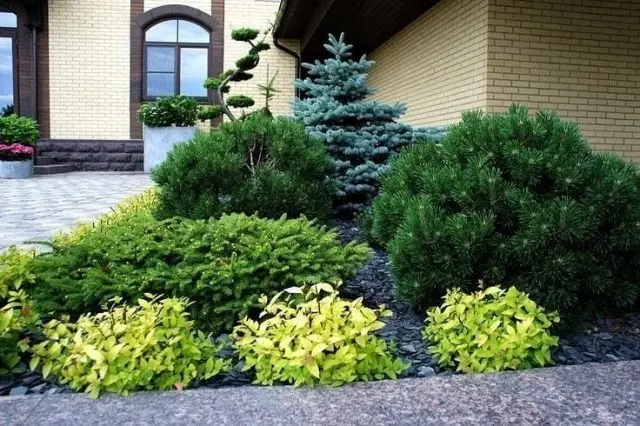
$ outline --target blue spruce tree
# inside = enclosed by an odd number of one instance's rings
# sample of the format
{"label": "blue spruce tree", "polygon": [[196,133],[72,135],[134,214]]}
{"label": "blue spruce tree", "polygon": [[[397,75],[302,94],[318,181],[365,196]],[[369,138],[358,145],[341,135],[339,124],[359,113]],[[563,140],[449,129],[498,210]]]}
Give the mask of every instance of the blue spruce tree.
{"label": "blue spruce tree", "polygon": [[343,33],[338,40],[329,34],[329,43],[324,47],[333,57],[322,61],[316,60],[314,64],[304,63],[303,67],[308,68],[308,78],[296,81],[296,87],[306,94],[306,98],[294,102],[294,115],[303,122],[310,134],[324,141],[328,152],[334,161],[333,179],[336,189],[334,204],[337,213],[349,215],[361,213],[370,205],[378,190],[380,174],[388,167],[389,157],[414,140],[414,132],[411,126],[395,122],[407,109],[401,104],[389,105],[365,99],[374,91],[367,85],[368,72],[375,62],[366,59],[364,55],[357,61],[350,59],[353,45],[345,44]]}

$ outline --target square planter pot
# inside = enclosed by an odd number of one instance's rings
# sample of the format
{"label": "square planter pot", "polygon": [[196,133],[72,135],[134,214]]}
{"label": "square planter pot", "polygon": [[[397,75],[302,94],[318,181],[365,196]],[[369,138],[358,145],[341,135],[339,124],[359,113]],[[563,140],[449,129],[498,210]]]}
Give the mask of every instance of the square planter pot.
{"label": "square planter pot", "polygon": [[150,173],[152,169],[161,163],[166,159],[167,155],[173,148],[177,144],[182,143],[191,139],[195,136],[196,131],[196,127],[147,127],[145,126],[143,130],[144,148],[144,173]]}
{"label": "square planter pot", "polygon": [[32,177],[34,173],[34,165],[33,158],[29,160],[21,161],[4,161],[0,160],[0,179],[22,179]]}

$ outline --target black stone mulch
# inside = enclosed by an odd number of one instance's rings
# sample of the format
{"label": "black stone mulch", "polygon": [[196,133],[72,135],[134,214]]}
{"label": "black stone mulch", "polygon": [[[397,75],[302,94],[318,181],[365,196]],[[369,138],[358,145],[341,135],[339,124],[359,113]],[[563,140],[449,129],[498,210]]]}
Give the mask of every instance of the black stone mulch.
{"label": "black stone mulch", "polygon": [[[412,365],[403,375],[407,377],[424,377],[440,374],[453,374],[450,370],[439,368],[429,355],[421,334],[424,322],[424,315],[413,311],[406,303],[396,300],[394,293],[394,283],[390,271],[389,259],[383,251],[376,249],[370,262],[358,271],[356,276],[342,285],[341,292],[344,297],[351,298],[363,297],[364,303],[371,308],[384,304],[394,313],[393,317],[385,320],[387,326],[378,333],[388,341],[393,341],[400,356]],[[614,318],[598,318],[582,326],[579,331],[561,337],[559,346],[553,351],[553,359],[558,364],[568,365],[592,362],[611,362],[640,359],[640,313],[633,313]],[[59,393],[70,392],[67,388],[55,385],[52,381],[44,381],[37,373],[23,373],[0,378],[0,395],[22,395],[32,393]],[[213,387],[250,385],[252,376],[242,371],[243,363],[235,359],[233,369],[230,373],[205,383],[194,383],[193,387],[199,385]],[[345,243],[359,237],[359,230],[355,222],[337,221],[333,224],[339,231],[341,240]],[[233,350],[229,348],[221,355],[233,357]],[[228,336],[218,336],[218,341],[228,341]]]}
{"label": "black stone mulch", "polygon": [[[424,323],[424,315],[414,312],[406,303],[396,300],[394,293],[394,283],[390,271],[390,264],[387,254],[380,250],[375,250],[372,260],[360,270],[354,278],[343,285],[342,292],[346,297],[362,297],[367,305],[373,307],[384,304],[392,310],[394,314],[380,334],[385,339],[395,341],[400,356],[412,364],[411,368],[406,372],[406,376],[425,376],[451,372],[438,368],[428,354],[425,343],[422,339],[421,333]],[[559,346],[553,351],[553,359],[558,364],[568,365],[592,362],[610,362],[640,359],[640,313],[633,313],[614,318],[598,318],[580,327],[578,331],[561,336]],[[343,243],[359,237],[359,227],[353,222],[339,221],[334,224],[339,230]]]}

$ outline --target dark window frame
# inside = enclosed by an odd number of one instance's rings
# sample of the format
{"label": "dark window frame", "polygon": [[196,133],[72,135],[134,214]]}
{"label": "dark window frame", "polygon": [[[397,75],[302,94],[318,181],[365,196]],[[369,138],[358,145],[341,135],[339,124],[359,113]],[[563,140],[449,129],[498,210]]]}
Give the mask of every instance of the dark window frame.
{"label": "dark window frame", "polygon": [[[142,101],[154,101],[165,96],[148,96],[148,73],[167,74],[174,74],[174,91],[173,95],[179,95],[181,91],[180,76],[181,78],[181,50],[184,48],[197,48],[206,49],[207,53],[207,76],[211,75],[211,59],[212,52],[211,45],[212,31],[196,21],[179,16],[174,17],[167,17],[161,20],[154,22],[143,30],[143,53],[142,82],[143,88]],[[177,42],[162,42],[146,41],[146,32],[154,26],[164,22],[173,20],[180,21],[187,21],[198,26],[207,32],[209,36],[209,42],[205,43],[201,42],[180,42],[176,37]],[[148,71],[148,47],[167,47],[174,48],[174,72],[160,72]],[[207,90],[206,96],[189,96],[201,103],[210,103],[210,97]],[[176,26],[177,37],[179,33],[179,22]]]}
{"label": "dark window frame", "polygon": [[[15,27],[0,27],[0,38],[10,38],[12,41],[12,71],[13,85],[12,89],[13,103],[13,111],[18,114],[19,111],[19,85],[18,75],[19,69],[18,65],[19,61],[18,52],[18,44],[17,40],[18,36],[18,25]],[[12,10],[2,6],[0,6],[0,12],[7,12],[16,16],[16,21],[18,21],[18,15]]]}

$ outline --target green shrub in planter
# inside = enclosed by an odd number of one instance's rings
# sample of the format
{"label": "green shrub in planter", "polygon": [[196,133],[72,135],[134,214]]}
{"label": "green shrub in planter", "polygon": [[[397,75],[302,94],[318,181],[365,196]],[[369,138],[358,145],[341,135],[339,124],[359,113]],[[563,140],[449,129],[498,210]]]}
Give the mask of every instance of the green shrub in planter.
{"label": "green shrub in planter", "polygon": [[103,304],[114,296],[121,296],[127,301],[134,301],[147,292],[175,297],[187,297],[194,303],[188,308],[199,325],[211,331],[228,330],[241,318],[258,306],[259,294],[272,295],[290,286],[321,282],[334,282],[354,274],[370,255],[370,249],[366,245],[350,244],[342,247],[335,233],[306,220],[268,220],[234,214],[215,220],[192,220],[176,218],[162,222],[143,216],[134,217],[121,225],[88,234],[75,244],[62,247],[53,254],[39,256],[35,261],[36,282],[30,289],[41,312],[77,315],[83,312],[98,312]]}
{"label": "green shrub in planter", "polygon": [[28,346],[28,338],[37,324],[38,316],[34,311],[30,299],[23,289],[23,285],[35,279],[31,266],[34,254],[26,252],[20,252],[12,248],[5,252],[0,254],[0,375],[17,371],[21,366],[21,354]]}
{"label": "green shrub in planter", "polygon": [[117,306],[112,304],[106,311],[95,315],[83,315],[76,323],[54,320],[44,326],[46,340],[32,348],[31,369],[40,368],[45,378],[51,374],[64,384],[68,384],[72,389],[85,392],[96,398],[104,391],[127,395],[131,391],[156,389],[163,390],[187,388],[194,379],[208,379],[230,368],[230,361],[217,358],[219,348],[214,345],[210,337],[195,331],[185,311],[189,302],[185,299],[160,299],[148,295],[145,299],[138,300],[135,306]]}
{"label": "green shrub in planter", "polygon": [[458,289],[449,290],[446,295],[444,305],[429,310],[423,335],[432,345],[428,348],[440,365],[455,367],[459,371],[467,373],[478,372],[493,372],[507,370],[527,369],[551,364],[551,349],[558,345],[558,338],[549,334],[549,328],[560,320],[556,313],[547,313],[525,294],[512,287],[507,292],[497,287],[491,287],[473,294],[464,294]]}
{"label": "green shrub in planter", "polygon": [[193,140],[176,147],[169,155],[166,161],[153,171],[153,178],[158,185],[160,202],[159,215],[164,218],[178,215],[196,219],[214,217],[233,212],[252,214],[257,212],[261,217],[278,218],[284,214],[290,217],[304,216],[315,218],[323,218],[327,216],[331,207],[331,187],[327,178],[331,165],[321,142],[306,134],[302,125],[292,120],[284,118],[273,119],[263,114],[253,114],[244,120],[221,124],[219,128],[208,134],[199,135]]}
{"label": "green shrub in planter", "polygon": [[460,287],[465,291],[474,291],[480,278],[490,283],[511,282],[543,306],[564,312],[631,308],[640,293],[640,176],[636,167],[611,154],[592,152],[575,124],[563,122],[554,113],[542,112],[531,118],[526,108],[513,106],[507,114],[485,115],[479,112],[466,113],[461,123],[451,129],[441,144],[426,144],[411,148],[393,160],[390,172],[385,176],[380,197],[375,202],[372,215],[372,235],[389,249],[400,295],[420,309],[432,306],[451,288]]}
{"label": "green shrub in planter", "polygon": [[138,112],[140,121],[147,127],[169,127],[173,126],[180,127],[189,127],[194,126],[198,118],[200,108],[198,103],[195,99],[181,95],[166,97],[160,98],[156,101],[143,104]]}
{"label": "green shrub in planter", "polygon": [[18,144],[31,146],[35,145],[39,137],[39,127],[36,121],[29,117],[22,117],[15,114],[12,114],[4,117],[0,117],[0,143],[11,144]]}
{"label": "green shrub in planter", "polygon": [[351,301],[342,300],[332,286],[327,284],[316,284],[307,290],[297,287],[287,289],[268,302],[266,296],[261,299],[264,309],[258,322],[245,317],[234,330],[233,337],[241,359],[245,360],[245,370],[254,369],[256,373],[256,383],[268,385],[275,383],[288,383],[312,386],[316,384],[336,386],[358,380],[380,380],[387,377],[394,379],[408,367],[401,360],[395,357],[386,342],[372,333],[385,326],[378,318],[391,316],[391,312],[382,307],[378,311],[362,306],[362,298]]}

